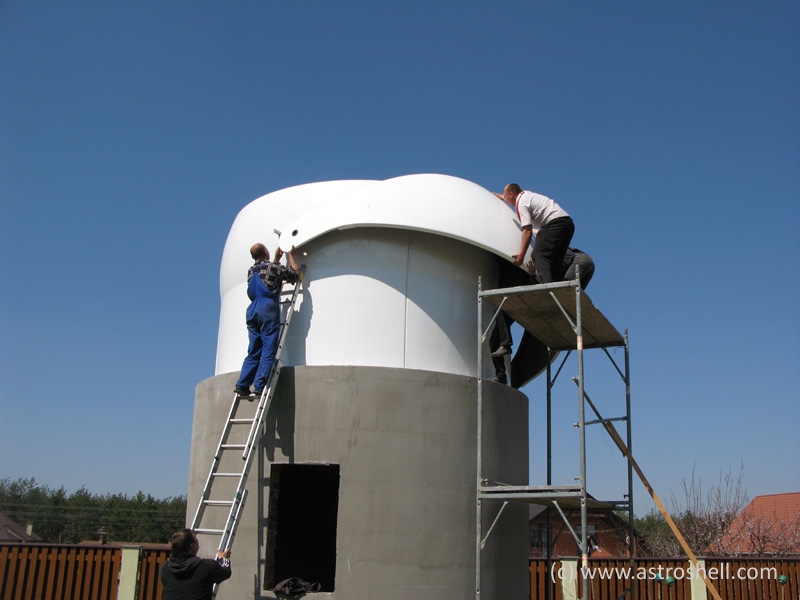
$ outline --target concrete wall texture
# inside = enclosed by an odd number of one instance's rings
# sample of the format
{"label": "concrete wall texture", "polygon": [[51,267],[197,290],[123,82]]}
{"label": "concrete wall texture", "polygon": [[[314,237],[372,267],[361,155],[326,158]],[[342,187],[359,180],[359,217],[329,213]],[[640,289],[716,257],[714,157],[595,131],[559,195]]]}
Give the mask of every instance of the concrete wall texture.
{"label": "concrete wall texture", "polygon": [[[342,600],[470,598],[475,596],[476,381],[473,377],[400,368],[329,366],[284,367],[266,422],[261,451],[250,472],[247,500],[232,549],[233,578],[220,586],[219,600],[277,597],[263,588],[266,566],[273,561],[274,542],[268,543],[271,465],[338,464],[339,483],[335,530],[335,576],[331,591],[312,595]],[[528,402],[525,395],[509,387],[484,382],[484,477],[525,486],[528,475]],[[484,550],[482,598],[522,598],[529,595],[527,505],[512,503],[503,513]],[[192,518],[230,405],[237,372],[206,379],[197,386],[193,429],[188,506]],[[484,502],[483,527],[486,532],[499,508],[499,503]],[[201,536],[201,556],[213,556],[217,537]],[[321,542],[312,534],[297,542],[312,556]],[[242,417],[253,413],[254,403],[243,402]],[[291,574],[314,582],[314,572]],[[210,519],[203,527],[216,526]]]}

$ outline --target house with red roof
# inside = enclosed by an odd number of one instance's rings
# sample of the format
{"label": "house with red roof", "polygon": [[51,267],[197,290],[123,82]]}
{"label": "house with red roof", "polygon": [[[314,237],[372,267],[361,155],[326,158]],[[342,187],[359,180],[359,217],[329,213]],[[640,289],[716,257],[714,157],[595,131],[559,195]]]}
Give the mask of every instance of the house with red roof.
{"label": "house with red roof", "polygon": [[800,492],[756,496],[737,517],[717,544],[712,545],[709,549],[709,554],[765,556],[791,556],[800,555]]}

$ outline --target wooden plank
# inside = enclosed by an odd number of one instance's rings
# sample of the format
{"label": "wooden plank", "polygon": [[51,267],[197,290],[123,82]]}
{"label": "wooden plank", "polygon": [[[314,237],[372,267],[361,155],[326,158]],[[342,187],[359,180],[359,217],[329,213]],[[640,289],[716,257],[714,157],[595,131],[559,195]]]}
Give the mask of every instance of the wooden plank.
{"label": "wooden plank", "polygon": [[103,559],[104,566],[101,581],[101,592],[104,598],[111,600],[115,598],[113,582],[118,582],[118,575],[115,571],[115,556],[121,553],[121,549],[115,550],[109,548],[105,553]]}
{"label": "wooden plank", "polygon": [[140,561],[139,596],[139,600],[148,600],[151,598],[160,598],[163,593],[163,587],[159,575],[160,566],[170,557],[170,550],[158,549],[151,549],[143,548]]}
{"label": "wooden plank", "polygon": [[546,591],[546,586],[549,580],[548,574],[546,568],[546,561],[540,559],[538,560],[531,560],[529,568],[531,578],[530,587],[532,600],[544,600]]}
{"label": "wooden plank", "polygon": [[[587,294],[581,293],[581,307],[584,347],[588,348],[624,345],[624,339],[600,311],[596,308]],[[562,288],[552,291],[574,323],[577,319],[576,314],[574,291]],[[566,322],[562,313],[561,318]]]}
{"label": "wooden plank", "polygon": [[[559,306],[568,314],[573,323],[576,323],[576,304],[574,287],[566,287],[549,289],[538,286],[530,286],[521,291],[506,296],[500,295],[492,295],[488,296],[498,307],[504,298],[503,310],[526,330],[553,350],[566,350],[575,349],[577,345],[575,332]],[[624,345],[624,338],[593,303],[588,295],[581,292],[581,308],[584,348],[591,348],[619,346]]]}
{"label": "wooden plank", "polygon": [[103,555],[103,551],[99,549],[91,549],[88,554],[89,560],[87,563],[88,572],[85,578],[86,587],[91,590],[91,598],[101,600],[106,600],[100,597],[100,576],[103,565],[102,561]]}
{"label": "wooden plank", "polygon": [[7,574],[10,558],[10,548],[6,546],[2,546],[0,549],[0,597],[7,597],[9,594],[5,587],[9,585],[10,579]]}
{"label": "wooden plank", "polygon": [[139,589],[138,600],[145,600],[148,598],[152,597],[153,591],[153,578],[151,560],[151,553],[143,548],[140,553],[139,576]]}
{"label": "wooden plank", "polygon": [[52,598],[56,583],[59,560],[59,555],[63,552],[58,548],[49,548],[46,558],[45,573],[46,584],[44,598]]}
{"label": "wooden plank", "polygon": [[88,554],[89,561],[87,562],[88,578],[91,587],[85,586],[91,590],[91,599],[106,600],[105,598],[100,596],[100,587],[101,573],[103,566],[103,551],[99,549],[91,549]]}
{"label": "wooden plank", "polygon": [[[705,564],[707,573],[709,578],[718,590],[719,593],[722,600],[726,600],[727,592],[720,576],[712,577],[712,575],[717,575],[719,572],[720,564],[715,559],[706,559]],[[707,600],[708,597],[708,590],[706,588],[704,596]]]}
{"label": "wooden plank", "polygon": [[113,600],[113,598],[109,592],[109,583],[112,571],[113,571],[113,552],[104,549],[101,554],[100,561],[100,571],[94,576],[98,582],[98,597],[104,600]]}
{"label": "wooden plank", "polygon": [[[563,600],[563,594],[562,583],[559,577],[558,581],[553,584],[555,592],[553,596],[554,600]],[[558,574],[562,573],[563,563],[560,561],[552,563],[555,565],[555,573]]]}
{"label": "wooden plank", "polygon": [[[733,600],[747,600],[747,589],[742,587],[742,582],[733,577],[727,579],[730,583],[730,598]],[[731,567],[734,572],[742,564],[738,561],[731,561]]]}
{"label": "wooden plank", "polygon": [[99,551],[99,562],[98,560],[99,571],[94,575],[97,581],[98,593],[98,597],[104,600],[114,600],[110,592],[109,584],[113,570],[113,563],[114,549],[106,547]]}
{"label": "wooden plank", "polygon": [[41,597],[41,591],[44,587],[44,572],[40,568],[41,554],[47,550],[31,545],[29,563],[29,573],[27,578],[29,583],[28,597],[37,598]]}
{"label": "wooden plank", "polygon": [[71,549],[64,548],[59,552],[59,556],[56,567],[58,574],[58,581],[55,598],[63,598],[68,597],[69,593],[68,588],[72,566],[71,560],[73,559]]}
{"label": "wooden plank", "polygon": [[83,554],[80,550],[74,549],[73,550],[70,562],[68,564],[72,567],[67,569],[65,588],[64,593],[65,597],[78,598],[78,592],[80,591],[80,587],[78,583],[83,573],[83,568],[82,564],[84,559]]}
{"label": "wooden plank", "polygon": [[122,550],[121,548],[112,554],[111,574],[108,583],[108,596],[110,600],[116,600],[116,591],[118,586],[121,567],[122,555]]}
{"label": "wooden plank", "polygon": [[[544,494],[540,497],[532,496],[524,496],[524,492],[516,493],[512,492],[504,493],[501,485],[497,487],[497,492],[486,492],[485,499],[512,499],[524,503],[552,507],[554,499],[562,509],[567,509],[572,510],[580,508],[580,497],[573,497],[569,496],[555,497]],[[613,504],[609,502],[605,502],[590,498],[586,498],[586,508],[598,510],[609,510],[613,509]]]}
{"label": "wooden plank", "polygon": [[19,559],[19,550],[17,547],[9,548],[6,561],[7,567],[4,578],[8,583],[3,595],[4,598],[10,598],[15,586],[17,577],[17,571]]}
{"label": "wooden plank", "polygon": [[22,546],[17,554],[16,591],[15,600],[23,600],[25,589],[27,585],[26,577],[27,573],[28,547]]}
{"label": "wooden plank", "polygon": [[796,598],[800,597],[800,561],[787,561],[789,560],[783,562],[784,566],[783,573],[779,573],[779,577],[782,574],[786,575],[788,580],[786,584],[782,584],[782,590],[786,589],[782,592],[782,596],[781,600],[783,600],[784,596],[790,598]]}
{"label": "wooden plank", "polygon": [[[572,348],[576,347],[576,336],[561,312],[549,296],[527,292],[509,296],[502,309],[507,313],[525,329],[551,349]],[[492,301],[497,301],[498,297],[492,296]]]}

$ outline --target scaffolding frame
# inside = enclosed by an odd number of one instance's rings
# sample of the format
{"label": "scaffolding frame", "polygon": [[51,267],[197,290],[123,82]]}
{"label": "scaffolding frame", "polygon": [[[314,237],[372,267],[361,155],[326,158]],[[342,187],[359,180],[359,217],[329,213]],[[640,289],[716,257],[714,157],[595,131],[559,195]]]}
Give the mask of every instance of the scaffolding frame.
{"label": "scaffolding frame", "polygon": [[[623,540],[627,547],[632,569],[635,552],[635,539],[633,525],[633,466],[627,461],[627,499],[619,501],[597,501],[587,493],[586,438],[586,425],[601,424],[611,433],[614,421],[626,421],[626,445],[629,453],[632,445],[629,344],[627,330],[622,337],[581,289],[579,268],[574,279],[562,282],[483,290],[481,278],[478,278],[477,310],[477,442],[476,523],[476,600],[481,600],[482,566],[482,552],[487,541],[508,503],[513,501],[548,506],[546,553],[548,574],[552,567],[552,541],[551,508],[556,510],[575,540],[581,555],[582,600],[588,600],[589,586],[588,508],[601,511],[627,510],[628,515],[628,538]],[[500,312],[504,311],[548,347],[548,361],[546,367],[546,466],[546,486],[515,486],[487,480],[483,473],[483,363],[485,342]],[[577,376],[572,378],[578,388],[578,419],[580,476],[576,478],[578,485],[552,485],[552,453],[551,414],[552,389],[573,349],[577,354]],[[605,420],[585,391],[583,352],[588,349],[602,349],[625,384],[625,416]],[[502,505],[484,535],[482,500],[503,500]],[[580,508],[581,524],[579,535],[573,528],[563,508]],[[492,300],[498,307],[485,329],[483,325],[483,299]],[[608,352],[609,347],[624,347],[624,372]],[[567,351],[556,373],[552,375],[552,364],[561,351]],[[586,421],[586,405],[595,413],[596,420]],[[630,586],[630,599],[635,600],[635,587]],[[547,586],[546,600],[549,600],[551,587]]]}

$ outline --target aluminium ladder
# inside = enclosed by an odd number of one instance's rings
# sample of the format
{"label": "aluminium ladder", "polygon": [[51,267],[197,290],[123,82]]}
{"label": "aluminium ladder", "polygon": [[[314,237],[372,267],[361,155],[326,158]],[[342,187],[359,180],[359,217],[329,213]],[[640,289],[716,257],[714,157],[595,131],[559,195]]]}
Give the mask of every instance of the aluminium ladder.
{"label": "aluminium ladder", "polygon": [[[236,418],[241,396],[235,393],[226,422],[218,443],[209,473],[194,516],[191,527],[196,534],[219,535],[220,541],[216,548],[224,550],[232,546],[239,518],[247,497],[246,481],[259,440],[259,434],[266,414],[270,406],[282,367],[281,354],[286,335],[300,290],[305,268],[304,264],[299,271],[299,279],[292,290],[281,291],[280,294],[291,294],[289,299],[280,301],[281,306],[286,306],[286,314],[282,321],[276,355],[269,375],[252,418]],[[202,528],[201,524],[206,508],[228,508],[228,515],[222,528]],[[238,479],[235,491],[224,500],[211,499],[212,489],[217,479]],[[223,456],[229,451],[241,451],[242,467],[240,471],[236,469],[231,472],[220,471]],[[249,425],[249,432],[245,443],[231,443],[230,439],[231,432],[235,429],[241,432],[244,425]]]}

